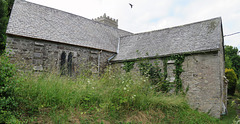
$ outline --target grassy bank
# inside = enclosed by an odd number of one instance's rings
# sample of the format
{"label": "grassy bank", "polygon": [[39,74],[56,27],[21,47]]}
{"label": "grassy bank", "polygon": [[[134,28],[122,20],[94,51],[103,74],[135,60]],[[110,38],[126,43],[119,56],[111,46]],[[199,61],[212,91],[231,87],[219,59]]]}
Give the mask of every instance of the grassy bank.
{"label": "grassy bank", "polygon": [[228,116],[226,116],[221,120],[211,117],[206,114],[190,109],[183,95],[172,95],[155,91],[154,87],[147,78],[135,73],[125,73],[108,71],[100,76],[91,76],[82,74],[77,77],[73,77],[61,76],[56,73],[45,73],[43,72],[39,74],[29,73],[25,73],[21,71],[16,73],[15,68],[9,61],[6,56],[0,56],[0,83],[1,87],[0,92],[0,123],[10,123],[12,124],[19,123],[99,123],[109,124],[110,123],[182,123],[187,124],[198,123],[202,124],[223,123],[232,123],[235,116],[234,113],[234,108]]}
{"label": "grassy bank", "polygon": [[43,73],[39,75],[33,74],[21,74],[18,78],[19,80],[16,85],[15,90],[15,96],[17,103],[18,101],[17,118],[24,123],[140,123],[198,123],[219,123],[220,121],[205,114],[191,109],[187,104],[184,96],[178,95],[170,95],[157,92],[154,91],[147,78],[142,77],[137,74],[130,73],[124,74],[106,72],[105,74],[99,77],[89,76],[91,77],[80,76],[76,78],[72,78],[61,76],[55,74]]}

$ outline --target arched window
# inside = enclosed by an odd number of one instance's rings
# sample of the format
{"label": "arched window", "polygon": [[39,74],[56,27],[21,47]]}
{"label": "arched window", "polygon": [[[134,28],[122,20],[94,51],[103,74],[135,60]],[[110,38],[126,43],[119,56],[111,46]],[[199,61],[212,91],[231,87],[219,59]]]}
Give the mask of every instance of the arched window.
{"label": "arched window", "polygon": [[68,60],[67,64],[68,70],[68,75],[71,76],[72,76],[73,67],[72,60],[73,55],[71,51],[68,55]]}
{"label": "arched window", "polygon": [[60,67],[61,75],[65,75],[65,68],[66,58],[66,54],[64,50],[61,55],[60,62]]}

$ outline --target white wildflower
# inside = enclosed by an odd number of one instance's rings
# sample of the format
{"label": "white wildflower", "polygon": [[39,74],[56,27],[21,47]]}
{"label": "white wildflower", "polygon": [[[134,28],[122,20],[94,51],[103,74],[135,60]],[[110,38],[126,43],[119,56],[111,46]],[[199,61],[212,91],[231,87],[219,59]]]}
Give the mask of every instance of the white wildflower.
{"label": "white wildflower", "polygon": [[128,88],[124,87],[124,91],[125,90]]}
{"label": "white wildflower", "polygon": [[132,98],[134,99],[136,96],[137,95],[133,95]]}

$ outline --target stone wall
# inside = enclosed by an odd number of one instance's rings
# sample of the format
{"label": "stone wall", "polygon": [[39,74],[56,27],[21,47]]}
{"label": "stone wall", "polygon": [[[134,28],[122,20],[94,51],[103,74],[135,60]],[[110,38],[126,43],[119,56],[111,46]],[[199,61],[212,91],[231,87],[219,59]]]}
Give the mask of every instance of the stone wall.
{"label": "stone wall", "polygon": [[[71,53],[72,57],[72,64],[71,69],[74,74],[80,73],[84,73],[84,71],[89,71],[90,69],[92,73],[98,73],[98,71],[103,71],[103,70],[107,65],[108,58],[109,58],[115,54],[115,53],[108,52],[100,50],[88,48],[77,46],[59,43],[28,38],[9,35],[7,37],[7,51],[9,52],[10,56],[12,62],[14,62],[19,65],[19,67],[29,70],[40,71],[56,71],[60,69],[61,61],[61,56],[64,51],[66,53],[65,62],[67,64],[70,53]],[[97,66],[100,65],[99,67]]]}
{"label": "stone wall", "polygon": [[222,87],[222,80],[220,60],[221,59],[217,52],[210,52],[212,53],[196,54],[185,57],[185,61],[183,63],[183,68],[184,72],[181,74],[181,78],[183,81],[183,86],[185,90],[188,86],[189,88],[187,95],[188,102],[191,107],[198,110],[209,114],[215,117],[220,118],[220,117],[222,110],[222,95],[223,91],[221,87]]}
{"label": "stone wall", "polygon": [[[222,65],[222,57],[220,51],[217,51],[213,52],[209,52],[196,54],[186,55],[185,58],[184,62],[182,64],[184,72],[183,71],[180,77],[182,80],[183,85],[183,89],[185,92],[188,87],[189,89],[186,96],[189,104],[191,108],[196,109],[197,109],[202,112],[208,113],[212,116],[213,116],[219,119],[222,112],[223,103],[227,101],[226,100],[222,95],[227,91],[224,91],[223,80],[223,72],[222,72],[224,68]],[[175,73],[174,75],[173,71],[175,68],[174,61],[171,60],[167,62],[167,70],[168,74],[167,79],[171,82],[173,82],[175,78]],[[157,60],[162,71],[163,74],[163,58],[159,58],[157,59],[152,59],[148,62],[154,64]],[[137,64],[139,62],[135,62],[134,69],[130,70],[133,71],[139,71]],[[123,63],[115,63],[115,65],[119,67],[123,67]]]}
{"label": "stone wall", "polygon": [[[104,70],[108,64],[108,59],[116,53],[107,52],[95,49],[88,48],[64,44],[53,42],[8,35],[7,40],[7,51],[9,51],[11,61],[15,62],[21,68],[37,71],[51,71],[60,70],[62,52],[66,53],[65,61],[67,64],[70,53],[72,54],[72,68],[73,74],[83,73],[90,70],[93,73],[97,73]],[[222,112],[223,108],[223,103],[226,103],[226,86],[223,82],[224,70],[223,50],[218,51],[202,53],[196,54],[186,55],[183,63],[182,63],[184,72],[181,75],[184,91],[188,86],[189,88],[186,96],[188,100],[190,106],[195,109],[208,113],[213,116],[219,118]],[[167,64],[168,80],[173,81],[175,76],[173,72],[174,68],[174,61],[168,61]],[[162,58],[148,60],[153,64],[157,61],[158,64],[161,68],[163,74],[163,58]],[[124,63],[116,63],[112,65],[122,67]],[[135,64],[133,71],[139,71],[137,64]]]}

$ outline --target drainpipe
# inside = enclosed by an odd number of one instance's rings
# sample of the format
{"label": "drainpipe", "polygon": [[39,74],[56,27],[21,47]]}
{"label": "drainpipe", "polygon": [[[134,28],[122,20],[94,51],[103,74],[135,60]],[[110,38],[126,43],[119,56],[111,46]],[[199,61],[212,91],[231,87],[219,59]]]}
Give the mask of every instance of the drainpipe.
{"label": "drainpipe", "polygon": [[100,56],[102,52],[102,50],[98,52],[98,76],[100,72],[100,57],[102,56]]}
{"label": "drainpipe", "polygon": [[117,55],[119,53],[120,43],[120,38],[118,38],[118,44],[117,51]]}
{"label": "drainpipe", "polygon": [[120,38],[118,38],[118,43],[117,50],[117,54],[115,54],[108,59],[108,63],[110,64],[110,62],[119,52],[120,42]]}

